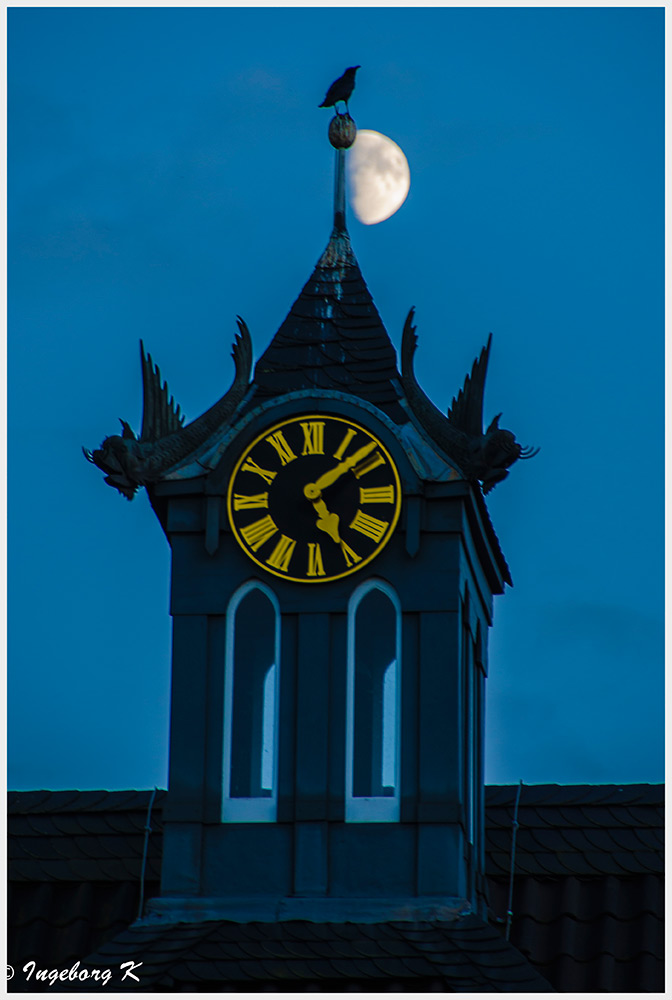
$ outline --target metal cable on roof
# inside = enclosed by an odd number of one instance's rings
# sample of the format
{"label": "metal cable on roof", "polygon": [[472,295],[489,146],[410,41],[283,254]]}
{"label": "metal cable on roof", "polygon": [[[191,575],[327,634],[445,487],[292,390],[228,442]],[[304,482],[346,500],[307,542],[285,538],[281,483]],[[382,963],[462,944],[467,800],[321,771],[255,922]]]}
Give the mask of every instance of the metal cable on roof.
{"label": "metal cable on roof", "polygon": [[514,877],[515,869],[515,858],[517,831],[519,827],[518,818],[518,812],[523,783],[521,778],[517,791],[514,809],[514,815],[512,825],[512,838],[510,867],[509,888],[505,938],[508,942],[510,936],[510,932],[513,915],[512,906]]}
{"label": "metal cable on roof", "polygon": [[143,914],[144,904],[145,877],[147,857],[148,853],[149,837],[152,832],[150,823],[153,804],[157,793],[157,787],[155,786],[152,792],[148,806],[146,822],[144,829],[144,840],[140,880],[140,895],[137,919],[141,919]]}

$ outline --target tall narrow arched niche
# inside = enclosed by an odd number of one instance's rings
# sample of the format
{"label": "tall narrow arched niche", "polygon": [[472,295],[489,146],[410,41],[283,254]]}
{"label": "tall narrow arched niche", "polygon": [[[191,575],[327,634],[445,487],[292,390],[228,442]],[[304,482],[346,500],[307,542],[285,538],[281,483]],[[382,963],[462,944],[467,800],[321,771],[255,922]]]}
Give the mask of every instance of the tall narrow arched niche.
{"label": "tall narrow arched niche", "polygon": [[280,611],[277,599],[268,587],[258,581],[250,581],[239,588],[230,600],[227,611],[226,654],[224,688],[223,767],[222,820],[226,822],[272,822],[276,820],[279,729],[280,637]]}
{"label": "tall narrow arched niche", "polygon": [[348,606],[348,646],[347,669],[345,817],[347,822],[398,822],[400,815],[401,655],[401,607],[395,591],[382,580],[373,579],[364,583],[353,592]]}

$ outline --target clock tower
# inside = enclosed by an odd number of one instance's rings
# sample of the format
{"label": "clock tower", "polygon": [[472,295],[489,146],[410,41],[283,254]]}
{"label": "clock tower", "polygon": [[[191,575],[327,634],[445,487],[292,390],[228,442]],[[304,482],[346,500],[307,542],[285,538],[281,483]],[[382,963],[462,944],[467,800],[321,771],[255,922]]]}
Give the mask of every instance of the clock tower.
{"label": "clock tower", "polygon": [[236,368],[233,384],[217,403],[187,426],[141,344],[145,412],[139,437],[127,426],[87,457],[107,473],[107,482],[130,498],[144,485],[172,549],[173,646],[169,789],[165,807],[161,894],[146,906],[146,920],[367,922],[484,919],[483,766],[484,692],[494,597],[512,582],[483,498],[517,459],[532,455],[494,421],[483,430],[483,400],[490,339],[445,416],[427,398],[412,372],[417,341],[412,309],[405,324],[400,363],[357,264],[345,223],[344,160],[357,132],[349,114],[336,114],[328,133],[337,153],[334,227],[324,252],[281,326],[252,369],[252,339],[242,318],[233,351]]}

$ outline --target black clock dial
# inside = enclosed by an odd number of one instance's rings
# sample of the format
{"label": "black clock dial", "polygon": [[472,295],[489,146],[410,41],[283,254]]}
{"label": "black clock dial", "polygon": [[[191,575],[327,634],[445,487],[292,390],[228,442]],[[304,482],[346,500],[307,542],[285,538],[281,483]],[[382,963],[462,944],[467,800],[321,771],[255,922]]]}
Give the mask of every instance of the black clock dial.
{"label": "black clock dial", "polygon": [[287,419],[268,428],[248,446],[237,461],[229,484],[227,502],[230,523],[236,540],[251,559],[268,572],[299,582],[325,582],[355,572],[371,561],[388,543],[399,518],[401,499],[399,475],[390,454],[374,434],[353,421],[320,413]]}

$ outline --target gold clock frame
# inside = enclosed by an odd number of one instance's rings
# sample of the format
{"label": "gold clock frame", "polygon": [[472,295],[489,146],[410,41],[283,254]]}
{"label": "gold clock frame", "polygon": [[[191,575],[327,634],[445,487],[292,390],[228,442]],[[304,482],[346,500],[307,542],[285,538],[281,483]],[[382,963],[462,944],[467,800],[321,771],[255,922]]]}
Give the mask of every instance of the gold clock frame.
{"label": "gold clock frame", "polygon": [[[355,420],[335,414],[308,412],[274,422],[257,435],[243,450],[237,459],[229,478],[226,501],[229,524],[238,545],[248,558],[264,571],[284,580],[300,583],[327,583],[335,581],[358,572],[373,561],[383,550],[391,540],[401,514],[402,498],[401,482],[397,466],[391,454],[378,435],[362,424]],[[391,470],[395,492],[393,513],[388,525],[372,552],[347,567],[340,573],[321,576],[295,576],[275,568],[259,558],[241,534],[241,530],[237,524],[232,506],[237,477],[243,466],[259,443],[268,439],[290,425],[310,421],[325,421],[341,423],[375,443],[375,450],[379,450],[385,458]]]}

